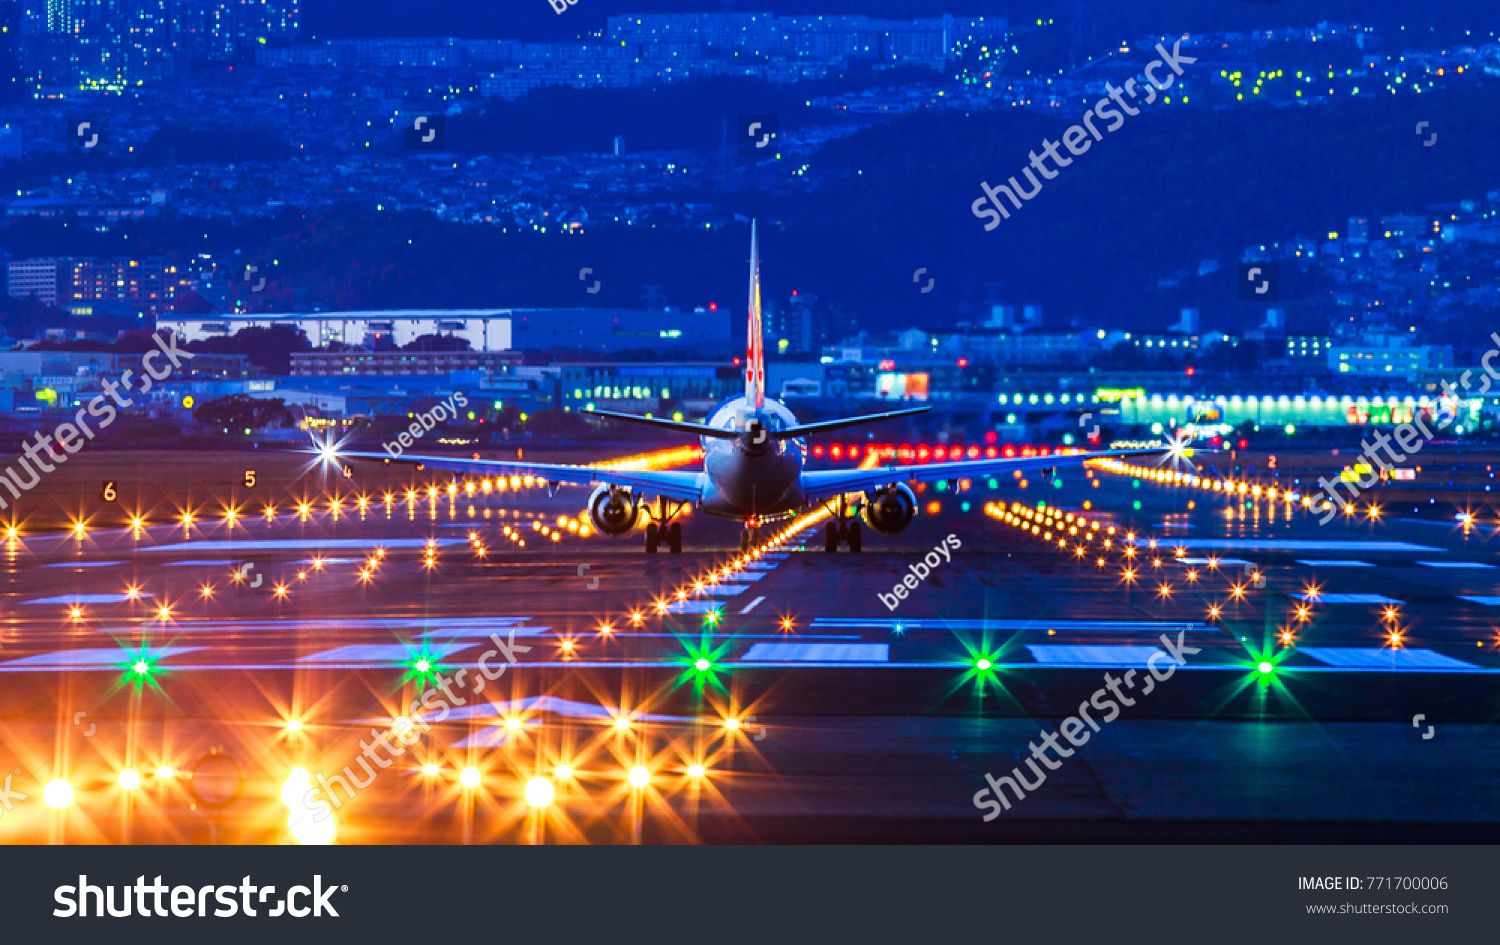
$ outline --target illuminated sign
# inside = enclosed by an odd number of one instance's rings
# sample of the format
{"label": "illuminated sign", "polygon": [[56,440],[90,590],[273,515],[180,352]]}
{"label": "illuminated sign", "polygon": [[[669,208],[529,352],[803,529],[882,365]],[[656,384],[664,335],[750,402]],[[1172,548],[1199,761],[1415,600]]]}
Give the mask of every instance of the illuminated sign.
{"label": "illuminated sign", "polygon": [[1101,388],[1095,391],[1095,396],[1102,402],[1113,403],[1128,399],[1144,399],[1144,389],[1138,388],[1131,389]]}

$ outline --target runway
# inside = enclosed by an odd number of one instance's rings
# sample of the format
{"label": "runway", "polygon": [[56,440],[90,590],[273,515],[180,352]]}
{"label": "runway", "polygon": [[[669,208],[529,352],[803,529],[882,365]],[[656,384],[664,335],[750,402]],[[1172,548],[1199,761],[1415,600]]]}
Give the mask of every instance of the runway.
{"label": "runway", "polygon": [[[1500,834],[1490,793],[1500,771],[1492,724],[1500,705],[1500,558],[1496,524],[1353,514],[1326,524],[1286,503],[1119,475],[1076,472],[1053,484],[975,481],[966,492],[925,490],[917,522],[894,538],[867,533],[862,554],[825,553],[817,523],[750,557],[737,553],[737,526],[693,514],[684,523],[684,555],[644,555],[640,539],[585,535],[582,489],[458,490],[414,497],[349,494],[299,509],[221,511],[142,527],[22,536],[3,544],[4,622],[0,637],[0,773],[13,773],[0,831],[5,842],[293,843],[281,788],[294,765],[330,779],[359,758],[373,731],[407,726],[411,704],[449,679],[454,696],[406,748],[371,759],[372,782],[336,810],[338,843],[1139,840],[1492,840]],[[1024,798],[987,823],[975,794],[1034,755],[1027,744],[1057,728],[1101,687],[1130,673],[1135,697]],[[44,785],[59,777],[77,791],[72,806],[55,812],[41,802]],[[527,802],[533,778],[552,788],[546,806]],[[892,591],[915,567],[928,569],[901,600]],[[139,788],[120,788],[123,768],[141,773]]]}

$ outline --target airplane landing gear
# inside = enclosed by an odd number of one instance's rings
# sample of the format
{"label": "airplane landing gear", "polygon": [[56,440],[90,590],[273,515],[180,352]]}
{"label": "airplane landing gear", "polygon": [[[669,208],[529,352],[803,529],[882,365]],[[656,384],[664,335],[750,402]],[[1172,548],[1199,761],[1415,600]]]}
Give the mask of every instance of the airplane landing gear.
{"label": "airplane landing gear", "polygon": [[862,551],[862,527],[858,518],[850,515],[850,511],[843,499],[840,498],[837,511],[825,528],[825,551],[829,553],[837,552],[840,543],[846,544],[850,553],[858,553]]}
{"label": "airplane landing gear", "polygon": [[667,545],[669,553],[680,554],[682,550],[681,524],[671,521],[684,505],[680,503],[669,509],[666,497],[659,497],[656,512],[646,509],[648,515],[656,520],[647,524],[645,538],[645,551],[649,554],[655,554],[663,543]]}

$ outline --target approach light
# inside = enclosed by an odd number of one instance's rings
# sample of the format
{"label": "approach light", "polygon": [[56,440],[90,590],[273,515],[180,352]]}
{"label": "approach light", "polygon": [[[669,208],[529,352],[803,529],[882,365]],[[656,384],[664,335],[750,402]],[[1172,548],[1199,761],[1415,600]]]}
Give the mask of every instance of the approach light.
{"label": "approach light", "polygon": [[572,777],[573,773],[573,769],[570,765],[564,764],[560,764],[555,769],[555,776],[561,780],[566,780]]}
{"label": "approach light", "polygon": [[293,718],[288,720],[285,724],[285,731],[292,733],[297,733],[301,731],[303,726],[301,720]]}
{"label": "approach light", "polygon": [[155,776],[160,780],[169,780],[175,777],[175,769],[169,765],[160,765],[155,771]]}
{"label": "approach light", "polygon": [[437,775],[440,770],[437,764],[428,763],[428,764],[423,765],[421,770],[424,776],[432,777]]}
{"label": "approach light", "polygon": [[513,717],[507,719],[504,724],[506,729],[513,732],[522,729],[522,721],[518,718]]}
{"label": "approach light", "polygon": [[725,728],[730,731],[737,731],[740,727],[740,722],[738,718],[731,717],[724,720],[724,724]]}
{"label": "approach light", "polygon": [[83,609],[79,606],[75,606],[70,609],[70,614],[73,619],[80,619],[83,614]]}
{"label": "approach light", "polygon": [[628,775],[628,781],[634,787],[640,789],[644,788],[650,784],[650,772],[643,766],[637,765],[630,769]]}
{"label": "approach light", "polygon": [[59,778],[48,782],[43,789],[43,802],[49,808],[55,810],[62,810],[72,805],[75,798],[75,792],[73,787],[67,780]]}
{"label": "approach light", "polygon": [[525,790],[525,796],[528,803],[540,809],[549,805],[554,801],[555,791],[553,785],[548,779],[541,777],[534,777],[527,782]]}
{"label": "approach light", "polygon": [[631,724],[629,718],[622,716],[615,719],[613,724],[616,729],[621,731],[628,730]]}
{"label": "approach light", "polygon": [[299,766],[294,766],[281,784],[279,794],[281,802],[290,809],[297,810],[304,806],[303,800],[311,786],[311,777],[306,768]]}
{"label": "approach light", "polygon": [[703,765],[699,764],[694,764],[688,767],[687,772],[688,776],[694,778],[700,778],[705,776],[705,769]]}
{"label": "approach light", "polygon": [[465,788],[472,789],[478,787],[481,782],[481,775],[477,768],[473,766],[467,766],[461,772],[459,780],[461,785]]}
{"label": "approach light", "polygon": [[141,776],[135,769],[127,768],[120,771],[116,780],[117,785],[120,789],[128,792],[136,790],[141,786]]}

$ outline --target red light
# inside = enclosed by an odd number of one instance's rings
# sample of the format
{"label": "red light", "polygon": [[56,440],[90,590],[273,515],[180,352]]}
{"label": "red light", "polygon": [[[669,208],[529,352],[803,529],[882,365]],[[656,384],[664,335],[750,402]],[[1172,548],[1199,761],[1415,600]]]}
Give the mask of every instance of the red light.
{"label": "red light", "polygon": [[738,367],[741,363],[741,360],[736,356],[733,360],[733,365]]}
{"label": "red light", "polygon": [[1039,451],[1039,456],[1045,457],[1051,455],[1051,450],[1046,447],[1042,447]]}
{"label": "red light", "polygon": [[850,445],[848,449],[848,454],[850,458],[855,458],[859,455],[860,447],[857,445]]}
{"label": "red light", "polygon": [[879,361],[878,369],[881,371],[890,371],[895,368],[895,364],[894,360],[887,359]]}
{"label": "red light", "polygon": [[997,448],[993,446],[988,446],[985,450],[985,458],[997,458],[998,454]]}
{"label": "red light", "polygon": [[984,437],[985,443],[988,444],[993,444],[997,442],[998,436],[994,430],[986,432]]}
{"label": "red light", "polygon": [[916,457],[919,462],[927,462],[931,456],[931,451],[927,446],[923,445],[918,447],[916,451]]}
{"label": "red light", "polygon": [[905,444],[901,444],[897,450],[897,455],[900,460],[907,461],[911,461],[915,456],[915,452],[912,446]]}
{"label": "red light", "polygon": [[1008,459],[1015,458],[1017,454],[1015,448],[1011,446],[1006,446],[1002,452],[1003,457]]}
{"label": "red light", "polygon": [[957,367],[962,369],[967,367],[969,363],[967,358],[960,358],[957,362]]}
{"label": "red light", "polygon": [[1211,438],[1210,442],[1211,446],[1216,448],[1220,446],[1222,442],[1222,437],[1216,435]]}
{"label": "red light", "polygon": [[1245,449],[1248,447],[1248,443],[1246,439],[1242,438],[1238,441],[1238,449]]}
{"label": "red light", "polygon": [[980,454],[980,450],[978,446],[970,446],[967,451],[967,456],[971,459],[978,458]]}
{"label": "red light", "polygon": [[717,311],[717,302],[711,302],[708,308],[712,312]]}
{"label": "red light", "polygon": [[812,447],[812,454],[816,457],[822,457],[824,454],[824,447],[820,445],[815,445],[817,446]]}
{"label": "red light", "polygon": [[1027,445],[1022,448],[1021,455],[1024,458],[1036,457],[1037,453],[1034,447]]}
{"label": "red light", "polygon": [[830,448],[829,453],[830,457],[834,459],[841,459],[844,451],[840,445],[834,445]]}
{"label": "red light", "polygon": [[1188,366],[1185,370],[1186,376],[1195,376],[1195,368],[1192,366]]}
{"label": "red light", "polygon": [[793,290],[791,294],[795,298],[798,294],[797,290]]}

